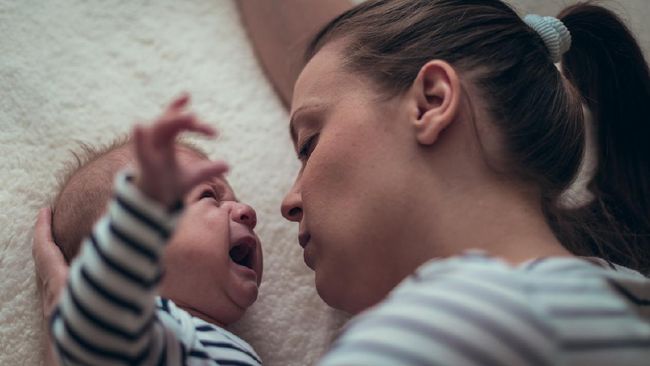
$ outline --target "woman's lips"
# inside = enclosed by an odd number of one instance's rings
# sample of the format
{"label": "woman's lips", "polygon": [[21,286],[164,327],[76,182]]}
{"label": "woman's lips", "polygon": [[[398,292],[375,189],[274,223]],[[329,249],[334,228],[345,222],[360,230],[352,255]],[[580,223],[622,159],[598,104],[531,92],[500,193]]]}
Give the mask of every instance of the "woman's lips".
{"label": "woman's lips", "polygon": [[311,253],[313,249],[312,247],[308,247],[309,241],[310,243],[311,236],[308,232],[304,232],[299,234],[298,238],[300,246],[303,248],[303,258],[305,263],[310,269],[314,270],[313,256]]}
{"label": "woman's lips", "polygon": [[309,242],[311,237],[309,233],[308,232],[304,232],[299,234],[298,238],[300,246],[304,249],[307,245]]}
{"label": "woman's lips", "polygon": [[314,247],[308,247],[304,249],[303,254],[303,259],[305,263],[310,269],[314,270],[314,262],[312,252],[312,250],[310,250]]}

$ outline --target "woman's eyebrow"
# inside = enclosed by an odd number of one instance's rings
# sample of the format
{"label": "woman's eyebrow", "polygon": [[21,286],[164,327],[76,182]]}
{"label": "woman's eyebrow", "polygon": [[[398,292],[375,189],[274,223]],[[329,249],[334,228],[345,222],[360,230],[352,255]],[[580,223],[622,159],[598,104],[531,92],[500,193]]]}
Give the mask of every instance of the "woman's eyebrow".
{"label": "woman's eyebrow", "polygon": [[326,107],[322,104],[308,104],[300,107],[295,110],[290,119],[289,128],[291,137],[294,144],[294,146],[297,142],[297,130],[296,126],[298,123],[299,119],[298,117],[302,114],[314,111],[321,111]]}

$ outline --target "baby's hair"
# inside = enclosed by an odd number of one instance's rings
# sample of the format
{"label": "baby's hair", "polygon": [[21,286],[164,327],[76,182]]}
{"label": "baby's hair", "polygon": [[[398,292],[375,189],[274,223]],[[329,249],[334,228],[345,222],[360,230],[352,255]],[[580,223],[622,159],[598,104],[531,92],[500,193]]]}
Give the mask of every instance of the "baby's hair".
{"label": "baby's hair", "polygon": [[[117,172],[133,161],[134,157],[131,148],[132,139],[130,135],[122,135],[103,145],[92,145],[80,142],[77,149],[70,150],[73,159],[66,162],[57,177],[57,192],[51,204],[52,214],[52,234],[55,242],[60,248],[68,264],[77,255],[83,238],[91,233],[92,227],[102,214],[112,194],[113,182],[114,177]],[[196,145],[186,140],[180,139],[176,143],[207,159],[208,155]],[[95,164],[101,160],[101,165]]]}
{"label": "baby's hair", "polygon": [[[343,40],[342,63],[347,70],[366,77],[376,85],[380,96],[393,97],[408,91],[423,64],[434,59],[443,59],[463,73],[467,72],[489,107],[488,113],[502,135],[508,163],[502,167],[511,177],[535,183],[541,193],[542,207],[559,240],[576,255],[595,256],[650,274],[650,145],[647,140],[650,133],[650,77],[647,63],[634,37],[621,20],[610,10],[588,3],[581,3],[563,10],[559,17],[572,35],[572,47],[562,58],[562,74],[557,70],[541,37],[501,0],[368,0],[338,16],[323,28],[310,43],[305,55],[308,61],[327,43]],[[597,166],[588,188],[595,198],[581,207],[568,210],[559,206],[561,194],[571,185],[577,174],[583,155],[585,140],[585,129],[582,102],[589,107],[593,116],[597,138]]]}

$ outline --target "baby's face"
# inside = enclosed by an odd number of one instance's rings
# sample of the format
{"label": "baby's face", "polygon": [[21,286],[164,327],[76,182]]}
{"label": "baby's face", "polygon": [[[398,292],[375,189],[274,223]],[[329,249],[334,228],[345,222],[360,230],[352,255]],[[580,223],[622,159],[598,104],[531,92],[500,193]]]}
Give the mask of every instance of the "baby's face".
{"label": "baby's face", "polygon": [[[258,290],[262,275],[262,252],[259,239],[253,231],[256,224],[256,212],[249,206],[238,202],[232,189],[224,178],[216,178],[211,181],[201,184],[188,193],[184,200],[185,210],[167,247],[164,255],[165,275],[162,281],[160,292],[161,296],[172,299],[176,304],[193,314],[213,323],[224,325],[237,321],[257,298]],[[205,159],[187,148],[179,147],[178,159],[180,164],[186,164]]]}

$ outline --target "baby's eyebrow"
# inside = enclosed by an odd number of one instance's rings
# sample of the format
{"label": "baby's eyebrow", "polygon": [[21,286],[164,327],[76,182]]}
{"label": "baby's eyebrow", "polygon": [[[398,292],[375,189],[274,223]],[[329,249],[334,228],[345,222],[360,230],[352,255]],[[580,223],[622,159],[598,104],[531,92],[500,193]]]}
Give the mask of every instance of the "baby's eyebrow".
{"label": "baby's eyebrow", "polygon": [[227,199],[230,201],[239,202],[234,193],[234,190],[226,183],[222,180],[217,178],[217,180],[215,181],[209,182],[210,187],[215,190],[218,194],[221,200],[225,200],[226,199],[222,199],[227,195],[225,194],[231,193],[232,195],[232,199]]}
{"label": "baby's eyebrow", "polygon": [[209,185],[212,189],[219,193],[220,196],[224,195],[226,192],[227,191],[224,185],[213,182],[210,182]]}

